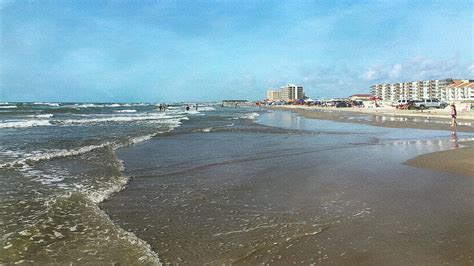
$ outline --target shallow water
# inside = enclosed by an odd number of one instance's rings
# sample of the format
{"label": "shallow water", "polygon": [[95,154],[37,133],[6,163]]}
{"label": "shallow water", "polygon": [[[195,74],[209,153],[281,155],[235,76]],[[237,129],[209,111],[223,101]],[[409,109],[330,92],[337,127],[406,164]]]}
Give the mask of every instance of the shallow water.
{"label": "shallow water", "polygon": [[[472,179],[449,174],[414,168],[403,164],[405,160],[424,153],[450,149],[453,145],[450,132],[421,130],[390,129],[370,126],[306,119],[289,112],[270,112],[260,116],[257,124],[244,124],[237,126],[238,130],[190,131],[175,135],[154,138],[148,142],[121,149],[117,154],[124,162],[126,175],[132,178],[126,189],[101,205],[113,220],[151,245],[165,262],[182,263],[241,263],[245,264],[266,263],[311,263],[323,261],[340,264],[365,263],[422,263],[467,262],[473,260],[468,251],[473,248],[470,230],[472,223]],[[460,139],[469,139],[472,134],[462,134]],[[125,210],[124,205],[134,206]]]}
{"label": "shallow water", "polygon": [[270,112],[249,108],[226,108],[208,106],[186,112],[183,105],[171,106],[167,112],[159,112],[154,104],[131,104],[47,103],[25,104],[10,103],[0,110],[0,262],[65,263],[123,263],[127,264],[168,262],[177,263],[310,263],[324,261],[335,263],[471,263],[473,210],[472,179],[455,175],[414,168],[403,164],[405,160],[424,153],[456,148],[474,135],[465,133],[453,140],[449,132],[405,129],[394,129],[307,119],[290,112]]}
{"label": "shallow water", "polygon": [[0,251],[0,263],[16,262],[53,263],[79,262],[84,263],[131,263],[142,262],[155,263],[159,261],[157,254],[151,250],[147,243],[113,223],[97,204],[125,187],[129,177],[123,176],[123,163],[116,155],[117,149],[142,142],[161,134],[168,134],[187,121],[213,111],[215,107],[207,106],[197,111],[186,111],[184,106],[178,105],[164,112],[159,112],[154,104],[110,104],[38,103],[2,103],[0,117]]}

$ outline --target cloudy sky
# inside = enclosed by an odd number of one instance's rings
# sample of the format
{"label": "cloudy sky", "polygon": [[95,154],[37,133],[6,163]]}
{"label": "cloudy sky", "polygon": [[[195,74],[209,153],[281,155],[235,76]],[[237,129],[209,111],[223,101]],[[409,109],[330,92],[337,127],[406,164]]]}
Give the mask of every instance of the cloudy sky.
{"label": "cloudy sky", "polygon": [[152,0],[78,1],[62,0],[56,1],[0,0],[1,34],[0,101],[74,101],[131,102],[135,101],[156,102],[220,100],[226,98],[263,99],[266,90],[290,83],[303,85],[311,97],[338,97],[367,92],[373,83],[448,78],[474,78],[473,1],[395,1],[338,1],[296,0],[292,1],[208,0],[158,1]]}

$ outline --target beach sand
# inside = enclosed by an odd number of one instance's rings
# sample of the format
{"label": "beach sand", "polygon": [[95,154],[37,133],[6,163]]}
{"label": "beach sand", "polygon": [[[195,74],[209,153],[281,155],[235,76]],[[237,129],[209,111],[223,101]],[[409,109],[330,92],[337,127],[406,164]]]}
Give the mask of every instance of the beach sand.
{"label": "beach sand", "polygon": [[473,141],[468,143],[462,143],[468,147],[456,149],[432,153],[421,155],[415,158],[406,161],[406,164],[418,167],[422,167],[446,172],[450,172],[472,177],[474,177],[474,145]]}
{"label": "beach sand", "polygon": [[[269,108],[277,110],[286,110],[295,112],[307,118],[337,121],[339,122],[356,123],[392,128],[410,128],[432,130],[438,130],[453,131],[453,139],[456,138],[456,132],[474,132],[474,112],[464,113],[459,121],[459,125],[453,129],[450,125],[449,113],[442,110],[433,111],[438,113],[419,112],[391,109],[357,109],[349,108],[345,109],[327,108],[322,108],[295,106],[282,106]],[[459,147],[456,143],[457,146],[450,150],[427,154],[419,156],[408,161],[406,163],[413,166],[427,168],[435,170],[455,173],[467,176],[474,176],[474,143],[468,142]],[[444,112],[446,115],[439,115]],[[457,142],[457,139],[452,141]]]}

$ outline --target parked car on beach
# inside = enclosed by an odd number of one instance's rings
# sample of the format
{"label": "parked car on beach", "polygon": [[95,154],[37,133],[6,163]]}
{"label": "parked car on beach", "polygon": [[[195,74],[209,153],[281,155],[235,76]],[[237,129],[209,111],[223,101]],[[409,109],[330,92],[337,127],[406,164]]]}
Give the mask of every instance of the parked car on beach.
{"label": "parked car on beach", "polygon": [[403,100],[398,100],[398,101],[392,104],[392,106],[396,107],[398,109],[415,109],[414,102],[413,100],[401,99]]}
{"label": "parked car on beach", "polygon": [[422,100],[418,100],[414,102],[415,107],[419,109],[438,108],[444,108],[448,106],[448,103],[441,101],[437,99],[424,99]]}

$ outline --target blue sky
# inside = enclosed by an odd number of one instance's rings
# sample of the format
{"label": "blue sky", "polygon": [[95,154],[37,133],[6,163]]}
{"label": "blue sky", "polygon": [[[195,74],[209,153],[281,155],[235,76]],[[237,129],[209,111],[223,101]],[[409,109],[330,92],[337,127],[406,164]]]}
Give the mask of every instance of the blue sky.
{"label": "blue sky", "polygon": [[263,99],[267,89],[279,87],[289,83],[302,85],[311,97],[339,97],[368,92],[370,84],[423,79],[460,78],[474,78],[473,1],[319,1],[301,0],[289,1],[239,0],[216,1],[190,0],[177,1],[131,0],[99,1],[88,0],[30,1],[1,0],[1,30],[0,101],[72,101],[133,102],[212,101],[226,98]]}

